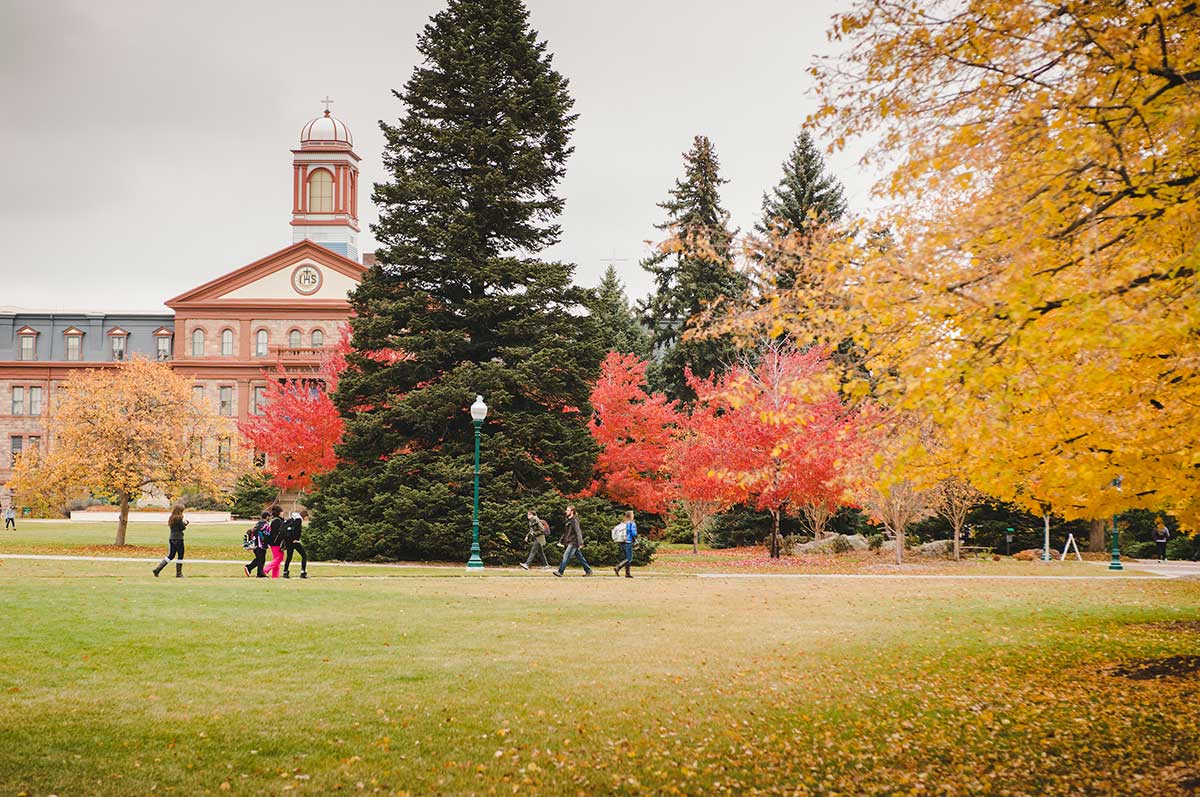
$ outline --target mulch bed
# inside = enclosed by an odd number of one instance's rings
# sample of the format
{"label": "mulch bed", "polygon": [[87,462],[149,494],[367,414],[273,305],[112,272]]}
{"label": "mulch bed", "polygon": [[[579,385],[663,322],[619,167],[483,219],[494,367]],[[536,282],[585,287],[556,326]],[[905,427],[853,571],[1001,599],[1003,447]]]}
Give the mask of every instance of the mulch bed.
{"label": "mulch bed", "polygon": [[1154,659],[1137,660],[1112,667],[1107,670],[1110,675],[1135,680],[1153,680],[1163,678],[1189,676],[1195,675],[1200,669],[1200,656],[1190,655],[1178,655]]}

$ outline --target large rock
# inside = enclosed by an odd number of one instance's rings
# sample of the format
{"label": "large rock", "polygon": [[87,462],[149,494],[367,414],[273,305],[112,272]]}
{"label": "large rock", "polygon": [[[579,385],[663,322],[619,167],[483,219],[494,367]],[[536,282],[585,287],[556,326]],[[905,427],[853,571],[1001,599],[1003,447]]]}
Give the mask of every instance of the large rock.
{"label": "large rock", "polygon": [[869,547],[866,538],[862,535],[839,535],[835,534],[816,540],[810,541],[794,547],[793,551],[798,554],[834,554],[854,550],[865,550]]}
{"label": "large rock", "polygon": [[934,558],[951,558],[953,555],[953,544],[951,540],[937,540],[925,543],[918,547],[918,551],[921,555]]}

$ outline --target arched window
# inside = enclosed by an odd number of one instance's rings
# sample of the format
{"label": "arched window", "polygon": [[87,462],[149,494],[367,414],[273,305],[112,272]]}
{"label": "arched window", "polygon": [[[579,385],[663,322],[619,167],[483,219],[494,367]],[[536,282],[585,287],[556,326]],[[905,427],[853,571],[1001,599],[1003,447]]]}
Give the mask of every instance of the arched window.
{"label": "arched window", "polygon": [[192,334],[192,356],[199,357],[204,355],[205,345],[205,334],[203,329],[195,329]]}
{"label": "arched window", "polygon": [[296,350],[302,346],[302,335],[300,330],[291,330],[289,333],[289,347]]}
{"label": "arched window", "polygon": [[255,357],[266,357],[268,354],[268,331],[264,329],[257,330],[255,341]]}
{"label": "arched window", "polygon": [[314,348],[324,347],[324,334],[322,329],[314,329],[311,334],[311,341]]}
{"label": "arched window", "polygon": [[233,355],[233,334],[232,330],[226,329],[221,332],[221,355],[227,357]]}
{"label": "arched window", "polygon": [[334,209],[334,183],[332,175],[326,170],[320,169],[313,172],[309,178],[308,212],[313,213],[332,213]]}

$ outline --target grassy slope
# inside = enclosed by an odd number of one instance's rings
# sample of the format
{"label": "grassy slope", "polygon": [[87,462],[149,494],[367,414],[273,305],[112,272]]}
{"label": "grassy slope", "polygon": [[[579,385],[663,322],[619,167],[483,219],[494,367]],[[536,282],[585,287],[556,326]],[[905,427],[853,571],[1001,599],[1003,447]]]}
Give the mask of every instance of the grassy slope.
{"label": "grassy slope", "polygon": [[202,575],[181,581],[148,578],[140,565],[9,561],[0,568],[0,690],[0,794],[324,794],[337,791],[512,794],[514,786],[545,793],[839,793],[1173,795],[1200,755],[1200,690],[1194,677],[1142,683],[1112,676],[1103,669],[1118,660],[1200,652],[1200,633],[1143,622],[1200,619],[1200,584],[1185,581],[987,582],[634,579],[319,579],[267,583]]}

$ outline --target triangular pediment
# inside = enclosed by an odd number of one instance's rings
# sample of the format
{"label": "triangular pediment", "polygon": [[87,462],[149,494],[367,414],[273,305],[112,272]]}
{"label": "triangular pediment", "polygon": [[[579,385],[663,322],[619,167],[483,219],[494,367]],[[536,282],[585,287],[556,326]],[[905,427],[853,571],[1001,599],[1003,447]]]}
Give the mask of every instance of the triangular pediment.
{"label": "triangular pediment", "polygon": [[347,294],[358,284],[367,268],[311,241],[305,240],[215,279],[166,302],[167,307],[244,307],[264,304],[275,305],[281,303],[338,307],[347,306]]}

